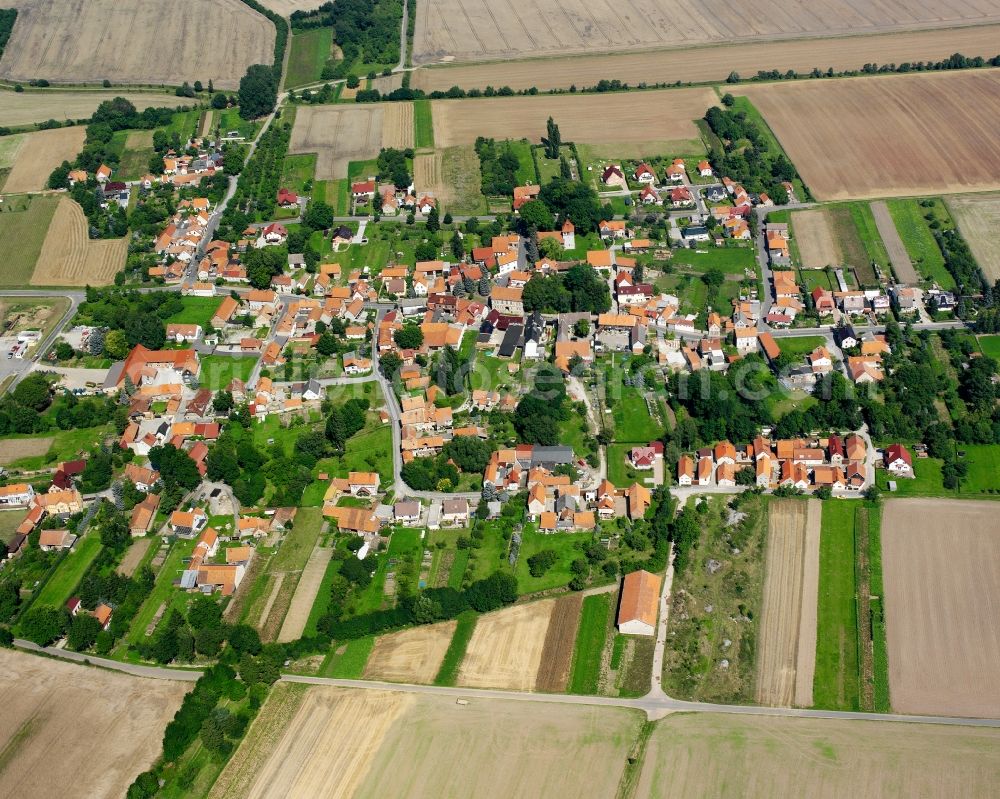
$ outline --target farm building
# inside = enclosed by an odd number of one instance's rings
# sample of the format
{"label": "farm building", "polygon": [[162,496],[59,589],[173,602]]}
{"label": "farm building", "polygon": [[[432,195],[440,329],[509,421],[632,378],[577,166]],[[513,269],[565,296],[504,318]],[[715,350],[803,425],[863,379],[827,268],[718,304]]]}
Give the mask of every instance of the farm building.
{"label": "farm building", "polygon": [[617,627],[622,634],[646,635],[651,637],[654,633],[657,616],[657,606],[661,581],[659,576],[643,570],[639,570],[626,575],[623,581],[617,619]]}

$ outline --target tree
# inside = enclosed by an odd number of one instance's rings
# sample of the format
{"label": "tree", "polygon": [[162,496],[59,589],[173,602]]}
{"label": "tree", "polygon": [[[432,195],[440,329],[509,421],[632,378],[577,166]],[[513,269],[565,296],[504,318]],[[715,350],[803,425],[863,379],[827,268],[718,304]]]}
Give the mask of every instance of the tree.
{"label": "tree", "polygon": [[457,230],[453,234],[450,242],[452,254],[458,261],[465,257],[465,249],[463,239]]}
{"label": "tree", "polygon": [[317,341],[316,347],[318,352],[325,357],[333,355],[337,350],[337,339],[328,330],[321,335]]}
{"label": "tree", "polygon": [[124,333],[122,330],[110,330],[106,336],[104,342],[104,354],[113,360],[122,360],[129,354],[129,346]]}
{"label": "tree", "polygon": [[233,627],[230,632],[228,638],[230,646],[238,653],[247,653],[253,655],[259,654],[262,646],[259,635],[256,629],[246,624],[238,624]]}
{"label": "tree", "polygon": [[522,205],[519,210],[518,214],[523,230],[528,230],[532,228],[542,231],[547,231],[552,230],[554,223],[554,217],[551,211],[545,203],[540,200],[532,200]]}
{"label": "tree", "polygon": [[20,629],[23,637],[40,646],[47,646],[63,635],[67,625],[68,615],[64,610],[48,607],[32,607],[20,621]]}
{"label": "tree", "polygon": [[552,117],[549,117],[546,124],[546,136],[541,139],[546,158],[552,160],[560,158],[561,136],[559,127],[554,121]]}
{"label": "tree", "polygon": [[232,393],[228,391],[218,391],[213,398],[213,408],[216,413],[221,415],[230,413],[235,405]]}
{"label": "tree", "polygon": [[38,412],[45,410],[51,402],[50,386],[47,378],[43,374],[36,372],[28,375],[16,386],[12,394],[14,401],[20,405]]}
{"label": "tree", "polygon": [[428,232],[435,233],[439,231],[441,226],[440,223],[439,212],[435,204],[431,209],[427,216],[426,223],[426,228]]}
{"label": "tree", "polygon": [[537,578],[543,576],[555,563],[558,557],[554,549],[544,549],[534,555],[530,556],[527,560],[529,571],[532,576]]}
{"label": "tree", "polygon": [[277,85],[272,68],[265,65],[256,64],[250,66],[241,80],[238,94],[240,109],[240,116],[244,119],[254,119],[265,116],[274,110],[277,100]]}
{"label": "tree", "polygon": [[412,323],[408,323],[394,332],[393,337],[395,344],[402,349],[419,349],[423,342],[423,334],[419,326]]}
{"label": "tree", "polygon": [[702,274],[701,279],[708,288],[711,295],[715,295],[725,281],[725,275],[719,268],[713,268]]}
{"label": "tree", "polygon": [[88,613],[80,613],[72,618],[67,639],[67,644],[71,650],[81,651],[91,648],[95,642],[98,634],[102,631],[101,625],[97,618]]}
{"label": "tree", "polygon": [[228,100],[225,94],[221,92],[218,92],[213,95],[211,103],[213,109],[222,110],[228,106]]}
{"label": "tree", "polygon": [[472,436],[457,436],[446,443],[443,449],[444,454],[453,461],[464,473],[482,473],[487,466],[494,447],[488,442]]}
{"label": "tree", "polygon": [[309,203],[306,213],[303,218],[303,224],[308,227],[314,230],[325,230],[333,226],[334,222],[334,209],[327,203],[320,201],[313,201]]}

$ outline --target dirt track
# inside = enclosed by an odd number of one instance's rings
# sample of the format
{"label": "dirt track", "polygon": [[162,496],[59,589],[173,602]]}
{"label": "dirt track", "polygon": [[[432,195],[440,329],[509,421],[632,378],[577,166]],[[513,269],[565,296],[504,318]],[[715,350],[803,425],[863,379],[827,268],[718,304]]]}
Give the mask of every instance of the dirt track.
{"label": "dirt track", "polygon": [[1000,150],[995,146],[994,123],[1000,111],[1000,69],[985,69],[981,70],[745,85],[734,90],[749,97],[765,118],[813,194],[820,200],[863,199],[986,190],[1000,187]]}
{"label": "dirt track", "polygon": [[812,705],[812,685],[815,660],[819,543],[821,504],[818,500],[773,500],[770,504],[766,572],[758,647],[756,699],[761,704],[779,706]]}
{"label": "dirt track", "polygon": [[86,133],[83,126],[32,132],[20,149],[11,171],[4,185],[4,192],[11,193],[39,191],[45,189],[50,173],[64,161],[73,161],[82,148]]}
{"label": "dirt track", "polygon": [[365,668],[364,679],[411,683],[431,683],[437,674],[458,622],[451,621],[443,623],[421,626],[377,638]]}
{"label": "dirt track", "polygon": [[0,691],[0,795],[7,797],[62,797],[75,796],[121,798],[136,775],[151,766],[161,751],[162,732],[191,684],[139,678],[0,648],[0,671],[5,675]]}
{"label": "dirt track", "polygon": [[[621,0],[613,4],[573,0],[538,0],[529,4],[494,3],[489,0],[440,0],[418,3],[412,62],[419,64],[452,58],[460,61],[515,58],[527,56],[690,45],[696,44],[813,37],[939,27],[965,23],[1000,22],[1000,7],[993,1],[954,0],[946,6],[922,0],[901,3],[890,0],[870,0],[861,7],[846,0],[830,0],[823,4],[791,5],[775,0],[760,0],[751,6],[711,0],[695,4]],[[728,60],[729,69],[741,67],[739,60]]]}
{"label": "dirt track", "polygon": [[141,538],[134,541],[129,547],[126,553],[118,567],[117,572],[125,576],[131,576],[135,572],[152,543],[154,539],[150,538]]}
{"label": "dirt track", "polygon": [[603,54],[526,59],[496,63],[474,63],[419,69],[412,76],[412,86],[430,92],[436,90],[445,91],[456,85],[466,89],[505,86],[518,90],[535,87],[541,90],[593,86],[603,79],[617,79],[635,86],[642,82],[651,84],[676,81],[695,82],[724,81],[734,68],[747,76],[761,70],[809,72],[814,68],[841,70],[860,69],[866,62],[895,63],[946,58],[956,51],[969,55],[993,56],[1000,38],[1000,26],[978,26],[948,30],[946,34],[938,31],[924,31],[830,38],[710,45],[643,52],[629,51]]}
{"label": "dirt track", "polygon": [[316,547],[311,554],[297,584],[288,610],[277,638],[277,642],[286,642],[295,640],[301,637],[307,623],[310,612],[319,590],[333,551],[332,548]]}
{"label": "dirt track", "polygon": [[837,243],[825,211],[821,209],[807,210],[791,213],[792,232],[799,251],[803,268],[822,269],[828,266],[838,266],[842,260],[842,253]]}
{"label": "dirt track", "polygon": [[276,28],[268,19],[238,0],[163,0],[153,3],[143,0],[13,0],[19,13],[9,42],[0,61],[0,77],[22,81],[37,78],[73,83],[99,83],[105,79],[118,83],[179,85],[185,81],[213,79],[216,88],[235,89],[250,64],[272,64]]}
{"label": "dirt track", "polygon": [[996,502],[936,499],[887,500],[882,521],[883,572],[891,702],[896,712],[989,717],[1000,717],[1000,687],[995,676],[1000,657],[1000,531]]}
{"label": "dirt track", "polygon": [[475,628],[460,669],[457,684],[469,687],[498,688],[526,691],[534,690],[551,615],[556,601],[549,599],[517,606],[481,616]]}
{"label": "dirt track", "polygon": [[894,272],[899,282],[914,286],[919,285],[920,280],[896,228],[888,209],[887,204],[883,201],[871,202],[871,209],[879,233],[885,246]]}

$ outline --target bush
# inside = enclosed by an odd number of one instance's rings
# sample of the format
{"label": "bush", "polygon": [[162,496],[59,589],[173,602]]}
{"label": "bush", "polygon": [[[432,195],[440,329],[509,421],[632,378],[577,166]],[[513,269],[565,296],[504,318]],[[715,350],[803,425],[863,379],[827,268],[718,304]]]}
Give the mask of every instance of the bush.
{"label": "bush", "polygon": [[557,557],[555,550],[551,549],[545,549],[531,556],[527,560],[530,574],[537,578],[542,576],[556,563]]}

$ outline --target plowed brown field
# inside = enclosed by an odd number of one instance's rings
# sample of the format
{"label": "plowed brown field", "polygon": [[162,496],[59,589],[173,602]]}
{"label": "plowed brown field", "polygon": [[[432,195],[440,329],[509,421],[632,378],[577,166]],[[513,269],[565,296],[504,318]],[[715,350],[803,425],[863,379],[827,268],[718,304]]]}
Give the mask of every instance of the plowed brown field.
{"label": "plowed brown field", "polygon": [[1000,526],[995,502],[934,499],[892,499],[885,503],[882,526],[883,570],[891,703],[896,712],[1000,718],[1000,688],[995,677],[1000,658]]}
{"label": "plowed brown field", "polygon": [[996,148],[995,125],[1000,109],[1000,69],[985,70],[742,86],[737,91],[747,95],[762,113],[815,197],[825,200],[947,193],[1000,188],[1000,148]]}
{"label": "plowed brown field", "polygon": [[782,706],[795,705],[812,706],[812,688],[815,659],[821,504],[818,500],[790,500],[774,500],[770,503],[766,574],[758,646],[756,700],[761,704]]}
{"label": "plowed brown field", "polygon": [[4,676],[0,697],[0,797],[48,797],[73,796],[120,799],[137,774],[150,767],[160,753],[163,731],[192,684],[140,678],[0,648],[0,669]]}
{"label": "plowed brown field", "polygon": [[82,148],[86,133],[85,127],[80,126],[32,132],[19,149],[11,171],[3,187],[6,193],[30,192],[43,190],[52,171],[64,161],[73,161]]}
{"label": "plowed brown field", "polygon": [[[498,2],[494,0],[437,0],[418,3],[413,55],[415,65],[451,58],[456,60],[511,59],[527,56],[691,45],[700,43],[803,38],[924,28],[940,28],[959,24],[1000,22],[1000,6],[993,0],[954,0],[946,6],[926,0],[870,0],[862,5],[845,0],[790,5],[779,0],[761,0],[748,6],[719,0],[704,0],[699,3],[679,3],[660,0],[620,0],[615,3],[596,3],[585,0],[536,0],[530,3]],[[741,62],[729,60],[730,69],[739,67]]]}
{"label": "plowed brown field", "polygon": [[213,79],[216,88],[235,89],[250,64],[272,64],[275,30],[272,22],[239,0],[22,0],[13,0],[13,6],[20,10],[13,31],[0,63],[0,74],[4,79],[25,81],[36,78],[69,83],[98,83],[106,79],[117,83],[181,85],[184,81]]}
{"label": "plowed brown field", "polygon": [[31,285],[82,286],[100,286],[112,283],[115,274],[124,267],[127,253],[127,239],[91,240],[87,236],[88,224],[82,210],[76,202],[64,197],[59,202],[31,280]]}
{"label": "plowed brown field", "polygon": [[565,690],[569,676],[579,623],[583,596],[578,593],[559,598],[555,604],[547,630],[536,680],[536,690],[557,693]]}
{"label": "plowed brown field", "polygon": [[535,87],[541,90],[593,86],[603,79],[617,79],[632,85],[646,83],[723,81],[735,69],[747,76],[762,70],[809,72],[814,68],[841,70],[860,69],[865,63],[892,63],[944,59],[956,51],[968,55],[992,56],[998,48],[1000,26],[983,26],[947,30],[947,34],[937,31],[924,31],[830,38],[699,46],[680,49],[527,59],[497,63],[467,64],[419,69],[412,75],[412,86],[429,92],[458,86],[464,89],[507,86],[517,90]]}
{"label": "plowed brown field", "polygon": [[[569,95],[538,97],[481,98],[432,101],[435,144],[439,147],[473,143],[478,136],[518,139],[524,137],[537,141],[544,133],[547,118],[551,116],[559,125],[563,140],[596,144],[614,142],[619,150],[634,150],[638,144],[656,142],[689,142],[700,138],[694,121],[702,117],[709,107],[717,103],[717,96],[709,89],[694,88],[650,92],[639,94]],[[609,124],[609,120],[621,120],[623,124]]]}

